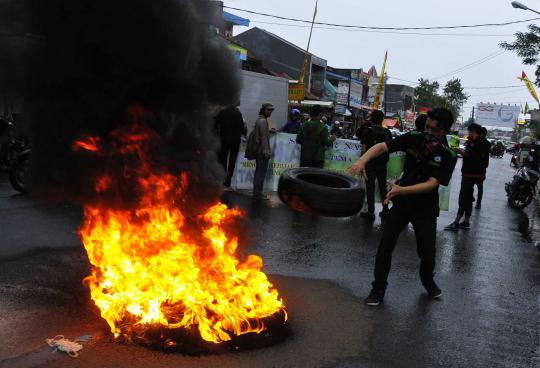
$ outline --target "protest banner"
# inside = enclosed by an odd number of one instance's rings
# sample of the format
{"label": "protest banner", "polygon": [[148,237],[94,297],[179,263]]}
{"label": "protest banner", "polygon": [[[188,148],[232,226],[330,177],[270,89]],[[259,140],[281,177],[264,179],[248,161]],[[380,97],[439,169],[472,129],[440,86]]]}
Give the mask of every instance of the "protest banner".
{"label": "protest banner", "polygon": [[[300,145],[296,144],[296,134],[279,133],[272,136],[270,140],[270,145],[272,153],[272,157],[270,161],[264,188],[267,191],[277,191],[279,178],[283,171],[290,168],[299,167],[300,159]],[[353,140],[337,139],[330,148],[326,151],[324,167],[329,170],[343,172],[359,158],[360,154],[360,142]],[[238,190],[252,189],[255,166],[255,161],[245,159],[245,144],[242,144],[236,163],[235,173],[233,177],[231,185],[233,189]]]}

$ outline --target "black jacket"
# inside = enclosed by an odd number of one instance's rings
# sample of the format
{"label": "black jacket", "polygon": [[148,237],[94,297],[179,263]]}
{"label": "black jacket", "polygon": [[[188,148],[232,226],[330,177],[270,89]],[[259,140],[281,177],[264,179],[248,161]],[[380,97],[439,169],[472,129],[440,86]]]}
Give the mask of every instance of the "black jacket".
{"label": "black jacket", "polygon": [[489,158],[489,153],[483,140],[479,139],[475,141],[469,140],[466,145],[466,149],[463,158],[462,172],[463,176],[480,177],[484,177],[488,166]]}
{"label": "black jacket", "polygon": [[239,143],[241,139],[241,136],[245,134],[246,132],[242,115],[240,111],[235,107],[230,107],[221,111],[215,119],[216,121],[216,126],[218,135],[222,143],[230,144]]}

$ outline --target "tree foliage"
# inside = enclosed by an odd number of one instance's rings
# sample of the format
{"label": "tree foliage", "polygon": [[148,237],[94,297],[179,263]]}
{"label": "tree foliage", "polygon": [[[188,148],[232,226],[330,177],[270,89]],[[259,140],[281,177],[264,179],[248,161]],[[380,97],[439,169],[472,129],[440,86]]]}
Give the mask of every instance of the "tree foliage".
{"label": "tree foliage", "polygon": [[443,89],[442,94],[439,93],[440,85],[437,81],[430,81],[427,79],[420,78],[418,86],[415,89],[415,104],[417,109],[423,107],[431,108],[442,107],[446,107],[451,110],[456,118],[457,118],[464,103],[468,100],[469,96],[465,93],[462,85],[460,79],[456,78],[447,82]]}
{"label": "tree foliage", "polygon": [[504,49],[515,52],[518,56],[522,58],[523,63],[527,65],[536,65],[537,67],[535,73],[536,79],[535,84],[540,87],[540,66],[539,62],[540,60],[540,27],[530,23],[528,32],[519,32],[515,33],[516,40],[513,43],[503,42],[499,45]]}

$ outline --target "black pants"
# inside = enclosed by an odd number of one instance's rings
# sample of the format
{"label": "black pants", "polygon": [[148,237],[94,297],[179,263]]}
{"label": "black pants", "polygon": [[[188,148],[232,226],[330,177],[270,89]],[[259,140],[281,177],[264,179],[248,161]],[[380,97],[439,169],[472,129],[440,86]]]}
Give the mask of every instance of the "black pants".
{"label": "black pants", "polygon": [[387,172],[386,163],[378,165],[368,165],[366,169],[367,180],[366,183],[368,213],[375,213],[375,178],[378,182],[380,196],[382,201],[385,199],[387,192],[386,182],[387,178]]}
{"label": "black pants", "polygon": [[218,154],[218,158],[221,164],[226,172],[226,179],[224,183],[225,186],[231,186],[231,180],[233,176],[237,158],[239,151],[240,141],[232,143],[227,143],[223,142],[220,150]]}
{"label": "black pants", "polygon": [[392,254],[398,239],[400,232],[410,223],[412,223],[415,233],[417,245],[417,251],[421,261],[419,273],[421,281],[424,286],[429,285],[433,282],[433,277],[435,265],[436,245],[436,217],[421,217],[415,214],[414,209],[405,210],[401,210],[395,206],[390,211],[389,216],[383,226],[383,234],[377,252],[375,266],[373,288],[382,291],[386,290],[387,284],[387,280],[391,265]]}
{"label": "black pants", "polygon": [[479,185],[479,200],[481,201],[482,195],[480,191],[480,185],[482,185],[483,179],[462,176],[461,187],[459,197],[459,201],[458,216],[464,216],[470,217],[472,213],[473,201],[474,185],[477,184]]}
{"label": "black pants", "polygon": [[483,196],[483,184],[484,180],[477,180],[476,183],[475,183],[478,189],[477,201],[477,205],[481,205],[482,200]]}
{"label": "black pants", "polygon": [[300,167],[308,167],[319,168],[323,168],[324,166],[324,161],[310,160],[302,160],[301,158]]}

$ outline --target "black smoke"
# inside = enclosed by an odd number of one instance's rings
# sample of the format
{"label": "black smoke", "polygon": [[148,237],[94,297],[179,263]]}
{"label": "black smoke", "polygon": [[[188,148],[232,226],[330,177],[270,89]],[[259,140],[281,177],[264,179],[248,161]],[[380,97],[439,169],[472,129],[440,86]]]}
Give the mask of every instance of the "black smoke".
{"label": "black smoke", "polygon": [[[218,24],[220,12],[215,2],[202,0],[0,0],[0,93],[13,93],[24,100],[24,114],[32,135],[32,191],[48,198],[81,202],[93,201],[95,174],[111,163],[94,156],[73,152],[73,141],[85,135],[105,137],[126,122],[126,114],[131,106],[141,106],[152,115],[147,121],[160,138],[155,157],[156,162],[174,172],[190,172],[192,198],[203,201],[216,199],[224,174],[214,155],[218,144],[213,129],[213,115],[217,106],[227,106],[238,101],[240,86],[236,62],[224,43],[213,33],[212,24]],[[133,194],[126,187],[126,198]]]}

